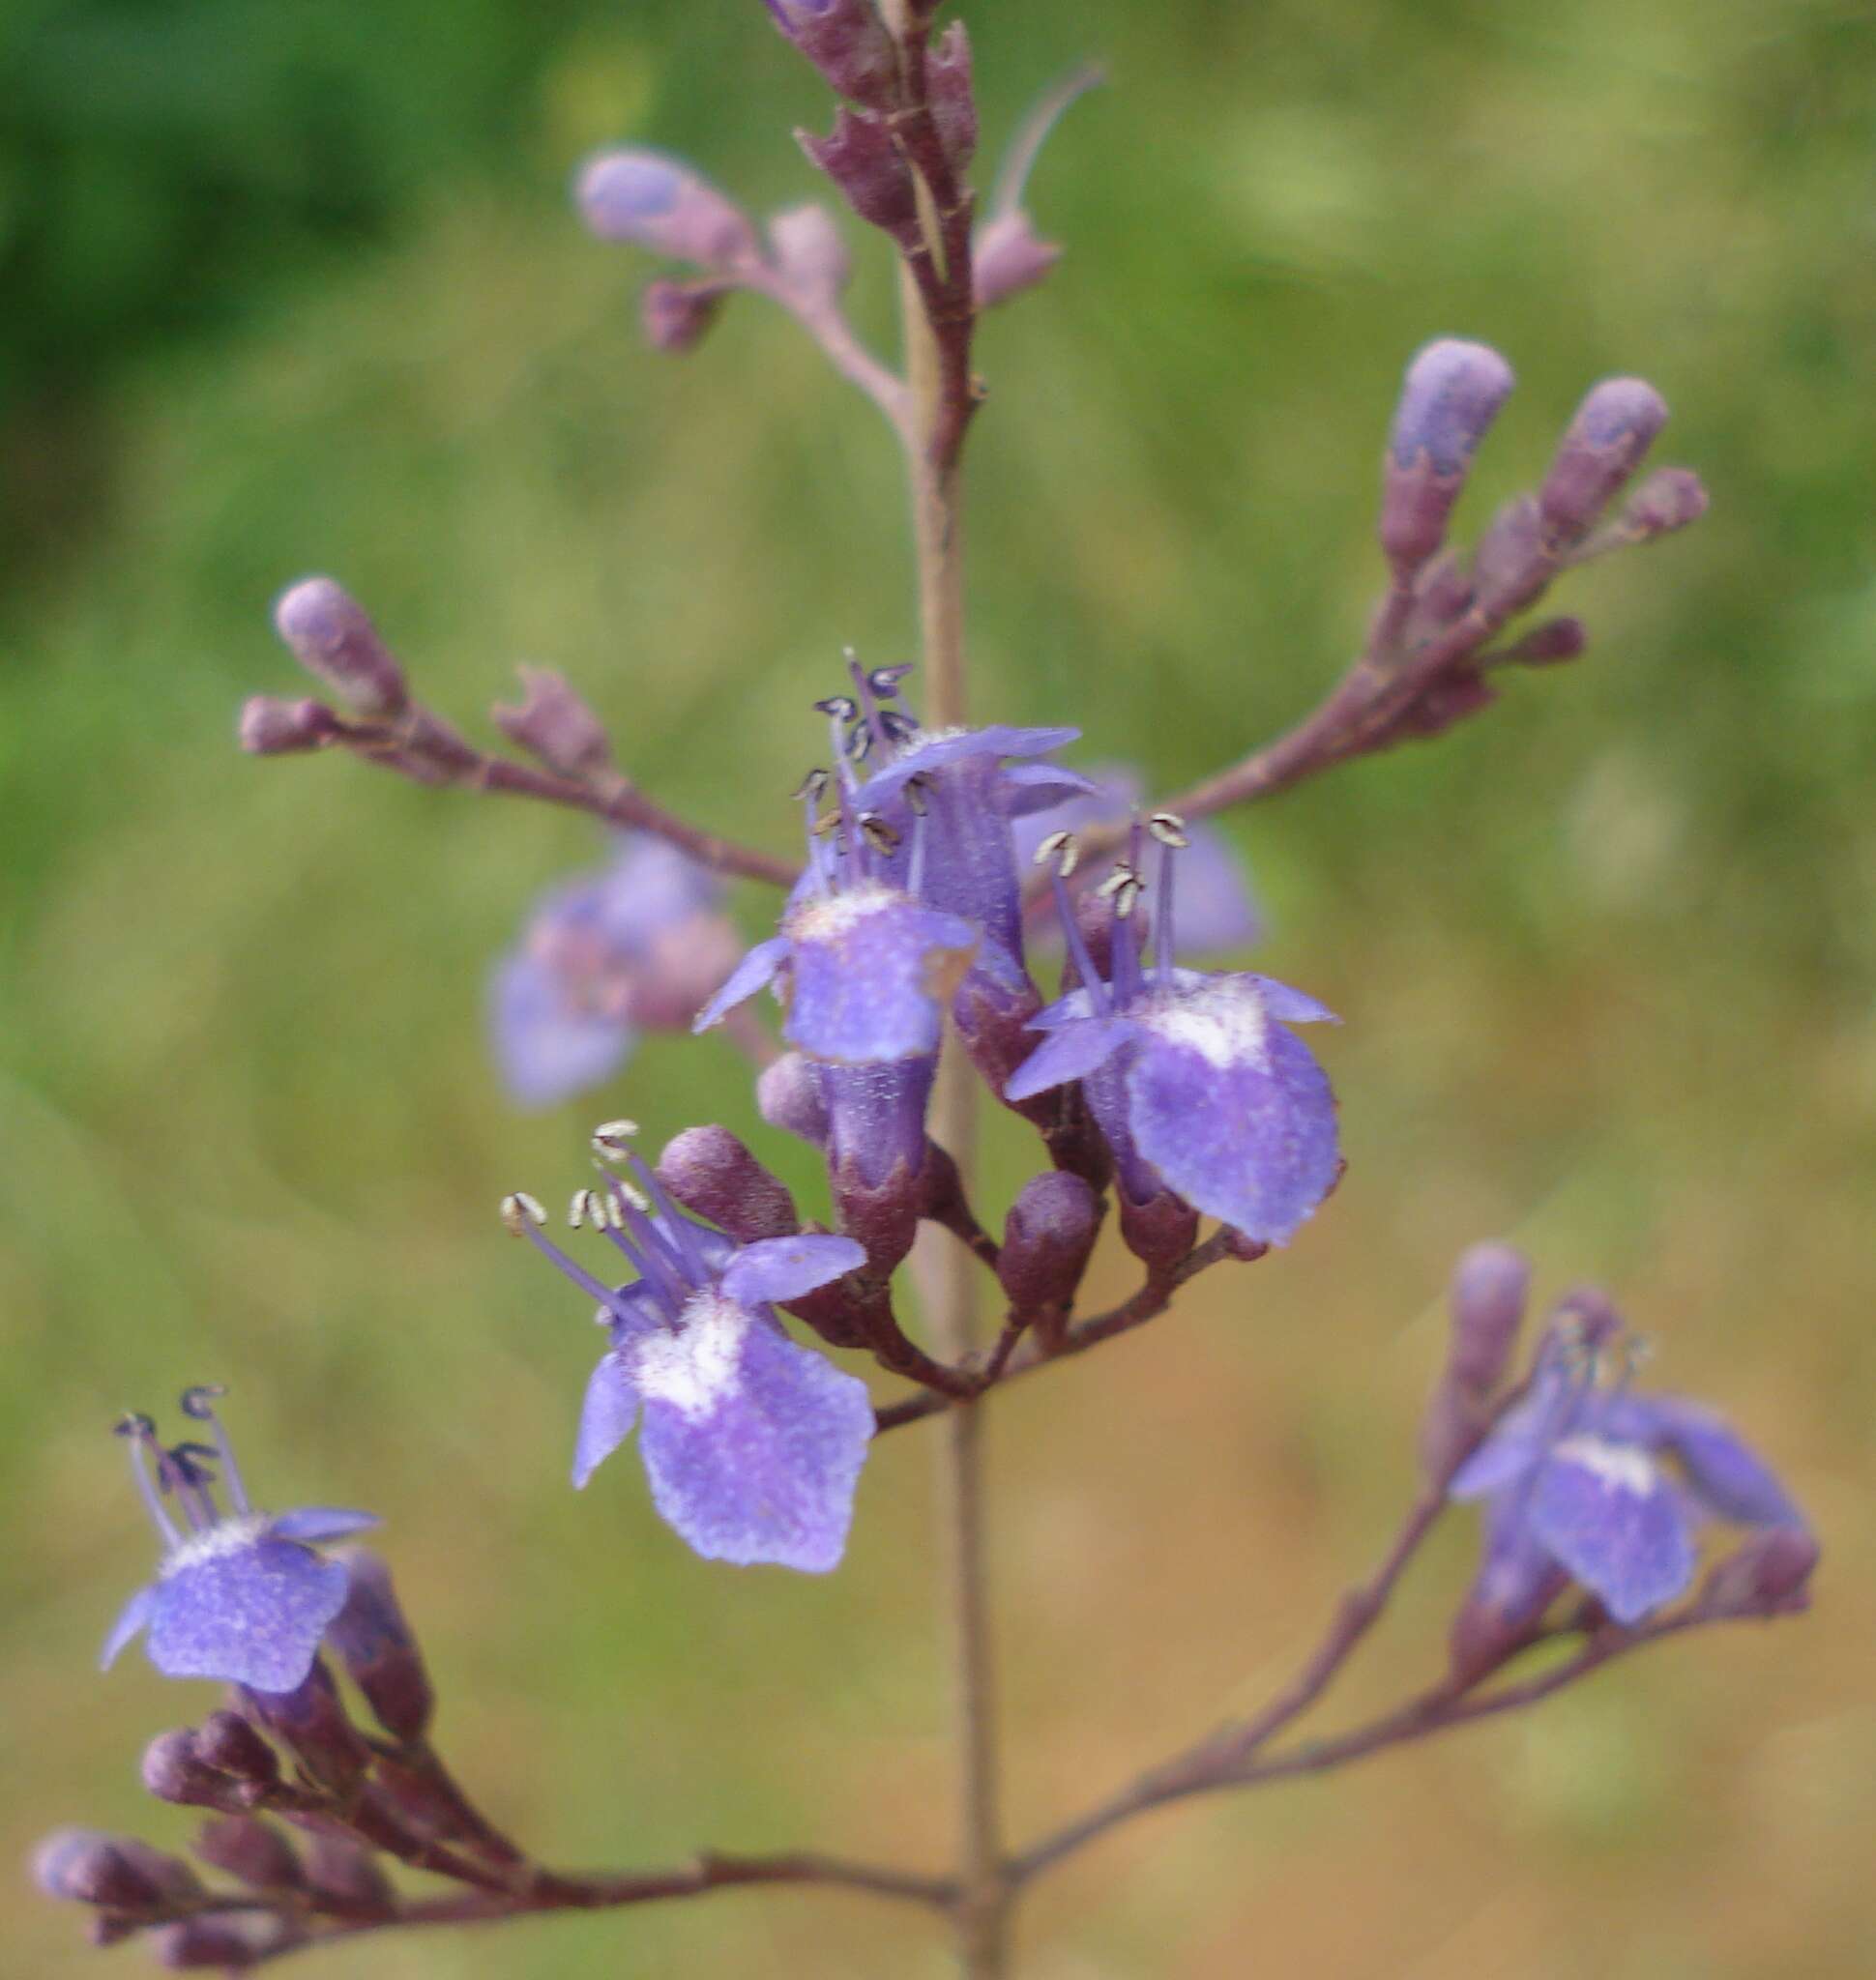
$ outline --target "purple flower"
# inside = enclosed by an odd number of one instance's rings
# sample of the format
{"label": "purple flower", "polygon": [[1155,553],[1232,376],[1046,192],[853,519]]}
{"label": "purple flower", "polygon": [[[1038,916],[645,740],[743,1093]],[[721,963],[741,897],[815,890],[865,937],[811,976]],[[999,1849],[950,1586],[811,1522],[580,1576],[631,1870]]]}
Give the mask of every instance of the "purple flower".
{"label": "purple flower", "polygon": [[610,1341],[588,1384],[575,1445],[572,1479],[576,1488],[639,1426],[641,1453],[655,1504],[661,1518],[703,1558],[823,1572],[836,1566],[844,1550],[857,1482],[873,1433],[873,1414],[865,1384],[790,1339],[774,1312],[774,1302],[797,1298],[865,1265],[865,1252],[850,1238],[809,1233],[741,1244],[677,1211],[645,1167],[636,1164],[656,1206],[643,1208],[620,1182],[576,1197],[573,1216],[604,1232],[632,1264],[638,1278],[616,1290],[583,1269],[542,1234],[539,1205],[512,1196],[503,1208],[506,1218],[597,1301]]}
{"label": "purple flower", "polygon": [[1636,1396],[1623,1379],[1605,1387],[1601,1374],[1629,1361],[1613,1316],[1598,1316],[1604,1323],[1587,1335],[1580,1325],[1559,1324],[1546,1336],[1528,1392],[1455,1473],[1449,1489],[1452,1499],[1487,1500],[1486,1555],[1467,1607],[1489,1612],[1505,1636],[1530,1626],[1569,1580],[1592,1591],[1618,1623],[1631,1625],[1686,1591],[1696,1572],[1696,1529],[1708,1517],[1748,1527],[1805,1530],[1805,1521],[1773,1473],[1718,1415],[1683,1398]]}
{"label": "purple flower", "polygon": [[[1081,985],[1031,1021],[1045,1038],[1005,1086],[1006,1098],[1017,1100],[1076,1080],[1112,1152],[1122,1186],[1136,1205],[1167,1192],[1259,1242],[1284,1244],[1328,1194],[1339,1173],[1334,1099],[1321,1066],[1286,1025],[1334,1019],[1317,1001],[1271,978],[1246,973],[1210,974],[1174,966],[1174,854],[1187,840],[1178,822],[1161,813],[1152,823],[1162,847],[1153,965],[1143,966],[1135,904],[1141,889],[1137,849],[1102,887],[1113,902],[1108,981],[1102,981],[1073,916],[1060,868],[1054,877],[1057,906]],[[1072,859],[1068,841],[1045,841],[1043,857]]]}
{"label": "purple flower", "polygon": [[[1189,844],[1179,865],[1179,949],[1187,956],[1220,956],[1253,946],[1264,935],[1264,918],[1237,856],[1224,832],[1201,823],[1186,828]],[[1012,820],[1016,865],[1026,870],[1044,840],[1061,831],[1075,833],[1098,826],[1125,821],[1138,809],[1143,794],[1143,779],[1130,766],[1108,765],[1089,771],[1093,790]],[[1031,939],[1040,934],[1052,949],[1061,949],[1061,924],[1051,910],[1040,929],[1031,916]],[[1141,940],[1150,935],[1151,918]]]}
{"label": "purple flower", "polygon": [[535,909],[519,947],[499,963],[492,982],[490,1018],[493,1049],[507,1084],[517,1102],[533,1108],[551,1105],[611,1077],[630,1054],[641,1030],[682,1030],[729,971],[735,956],[735,930],[721,910],[722,887],[717,877],[661,839],[624,834],[612,863],[602,871],[552,890]]}
{"label": "purple flower", "polygon": [[[106,1640],[101,1662],[106,1670],[125,1646],[142,1631],[151,1662],[166,1675],[211,1677],[270,1694],[290,1693],[307,1680],[323,1634],[346,1600],[349,1575],[342,1564],[320,1558],[308,1543],[338,1538],[377,1525],[373,1514],[328,1507],[308,1507],[272,1516],[251,1507],[230,1445],[213,1406],[216,1388],[194,1387],[181,1398],[184,1413],[213,1429],[213,1447],[190,1441],[162,1449],[149,1417],[128,1415],[117,1429],[131,1443],[133,1474],[165,1548],[158,1578],[130,1598]],[[222,1513],[215,1500],[218,1467],[230,1510]],[[180,1526],[163,1501],[171,1497],[184,1514]]]}

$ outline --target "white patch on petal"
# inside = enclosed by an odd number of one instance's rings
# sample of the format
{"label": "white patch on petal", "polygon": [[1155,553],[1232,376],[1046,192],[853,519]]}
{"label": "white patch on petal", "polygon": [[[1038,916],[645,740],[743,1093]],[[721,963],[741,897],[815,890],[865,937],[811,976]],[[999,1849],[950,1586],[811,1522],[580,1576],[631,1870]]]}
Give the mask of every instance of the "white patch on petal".
{"label": "white patch on petal", "polygon": [[1657,1483],[1657,1470],[1647,1454],[1637,1447],[1613,1443],[1592,1436],[1576,1436],[1561,1440],[1553,1448],[1552,1455],[1577,1464],[1609,1488],[1638,1498],[1651,1497]]}
{"label": "white patch on petal", "polygon": [[742,1342],[752,1320],[748,1311],[712,1290],[695,1295],[683,1309],[678,1332],[656,1331],[647,1334],[631,1346],[630,1368],[644,1400],[667,1402],[693,1421],[708,1416],[736,1382]]}
{"label": "white patch on petal", "polygon": [[1203,979],[1207,987],[1196,992],[1184,990],[1175,998],[1154,999],[1148,1006],[1133,1012],[1165,1041],[1192,1050],[1220,1071],[1247,1062],[1260,1063],[1266,1057],[1269,1020],[1260,998],[1248,988]]}
{"label": "white patch on petal", "polygon": [[811,897],[803,901],[788,917],[787,932],[792,940],[822,943],[836,941],[862,920],[888,908],[901,904],[908,898],[897,890],[878,883],[867,883],[842,892]]}
{"label": "white patch on petal", "polygon": [[187,1535],[162,1560],[159,1574],[165,1577],[207,1561],[240,1553],[263,1538],[270,1524],[269,1515],[256,1514],[221,1521],[206,1529]]}

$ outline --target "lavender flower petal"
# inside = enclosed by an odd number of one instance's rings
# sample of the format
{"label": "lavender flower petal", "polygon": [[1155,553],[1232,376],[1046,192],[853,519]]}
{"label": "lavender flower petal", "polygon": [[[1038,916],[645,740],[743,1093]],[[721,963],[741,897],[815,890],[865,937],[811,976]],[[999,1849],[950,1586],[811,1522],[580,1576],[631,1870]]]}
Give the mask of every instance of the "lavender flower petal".
{"label": "lavender flower petal", "polygon": [[1081,1079],[1107,1062],[1120,1048],[1140,1034],[1141,1027],[1131,1019],[1088,1017],[1063,1022],[1060,1028],[1051,1031],[1038,1048],[1005,1083],[1005,1098],[1021,1100],[1068,1082]]}
{"label": "lavender flower petal", "polygon": [[790,946],[786,937],[775,936],[755,945],[700,1011],[690,1027],[697,1034],[719,1023],[729,1010],[747,1000],[774,978],[788,957]]}
{"label": "lavender flower petal", "polygon": [[271,1538],[308,1543],[337,1539],[377,1527],[382,1523],[378,1516],[359,1510],[334,1507],[302,1507],[272,1517],[267,1529]]}
{"label": "lavender flower petal", "polygon": [[147,1585],[130,1597],[112,1626],[101,1650],[100,1670],[108,1670],[122,1651],[148,1624],[156,1602],[157,1588]]}
{"label": "lavender flower petal", "polygon": [[854,1065],[918,1057],[937,1051],[946,1005],[979,941],[975,928],[956,916],[919,907],[910,897],[882,887],[866,887],[804,902],[787,919],[791,963],[785,1037],[816,1058]]}
{"label": "lavender flower petal", "polygon": [[1337,1178],[1338,1156],[1334,1100],[1326,1075],[1304,1046],[1267,1016],[1257,996],[1216,988],[1199,998],[1186,997],[1141,1015],[1151,1034],[1130,1057],[1126,1075],[1129,1127],[1140,1156],[1156,1168],[1174,1194],[1260,1242],[1284,1244],[1323,1200]]}
{"label": "lavender flower petal", "polygon": [[835,1567],[844,1550],[857,1482],[873,1430],[873,1413],[865,1383],[791,1341],[764,1316],[718,1298],[694,1302],[681,1333],[646,1339],[635,1349],[633,1370],[645,1401],[641,1446],[655,1504],[662,1517],[701,1556],[742,1564],[765,1562],[819,1573]]}
{"label": "lavender flower petal", "polygon": [[721,1282],[724,1293],[743,1306],[793,1299],[865,1265],[865,1248],[848,1237],[804,1234],[755,1241],[742,1248],[723,1270]]}
{"label": "lavender flower petal", "polygon": [[572,1472],[573,1488],[582,1490],[599,1465],[630,1437],[638,1417],[639,1392],[615,1353],[609,1352],[601,1357],[589,1381],[581,1411]]}
{"label": "lavender flower petal", "polygon": [[1696,1552],[1680,1494],[1642,1449],[1581,1433],[1558,1442],[1535,1478],[1527,1511],[1530,1529],[1577,1581],[1595,1592],[1618,1621],[1629,1625],[1685,1590],[1694,1576]]}
{"label": "lavender flower petal", "polygon": [[149,1622],[148,1652],[153,1663],[167,1675],[216,1678],[268,1693],[291,1692],[307,1678],[325,1629],[344,1604],[348,1580],[345,1568],[287,1540],[240,1538],[237,1530],[221,1526],[206,1536],[221,1545],[206,1557],[170,1565],[157,1586]]}
{"label": "lavender flower petal", "polygon": [[1721,1518],[1744,1526],[1803,1528],[1807,1522],[1771,1469],[1717,1412],[1683,1398],[1624,1396],[1614,1401],[1598,1419],[1598,1427],[1611,1437],[1656,1448],[1666,1446],[1681,1462],[1697,1501]]}

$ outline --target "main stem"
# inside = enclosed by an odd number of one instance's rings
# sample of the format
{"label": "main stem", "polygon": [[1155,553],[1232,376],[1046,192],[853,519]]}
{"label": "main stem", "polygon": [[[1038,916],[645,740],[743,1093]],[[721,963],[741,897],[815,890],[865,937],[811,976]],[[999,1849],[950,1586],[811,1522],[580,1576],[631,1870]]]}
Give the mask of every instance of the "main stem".
{"label": "main stem", "polygon": [[[1009,1896],[1002,1866],[994,1671],[986,1564],[981,1403],[951,1407],[940,1438],[941,1513],[946,1531],[945,1596],[952,1635],[959,1817],[956,1929],[960,1970],[972,1980],[1001,1980],[1007,1969]],[[900,296],[911,408],[906,452],[912,505],[926,713],[932,728],[959,726],[966,718],[962,600],[962,540],[956,459],[936,460],[930,445],[941,411],[942,383],[937,348],[915,281],[902,268]],[[963,1245],[947,1241],[933,1259],[930,1317],[939,1351],[955,1364],[971,1352],[976,1331],[977,1262]],[[941,1064],[932,1109],[933,1138],[953,1156],[968,1187],[976,1149],[976,1094],[968,1061],[953,1039]]]}

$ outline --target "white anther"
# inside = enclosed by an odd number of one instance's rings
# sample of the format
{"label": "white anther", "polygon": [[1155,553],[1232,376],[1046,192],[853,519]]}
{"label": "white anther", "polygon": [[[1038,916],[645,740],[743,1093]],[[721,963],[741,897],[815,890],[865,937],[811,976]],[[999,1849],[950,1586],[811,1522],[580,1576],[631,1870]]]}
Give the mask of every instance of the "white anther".
{"label": "white anther", "polygon": [[1160,811],[1151,815],[1147,821],[1147,830],[1160,843],[1175,849],[1186,849],[1189,844],[1184,819],[1170,811]]}
{"label": "white anther", "polygon": [[524,1192],[515,1192],[502,1198],[501,1216],[511,1234],[520,1237],[529,1222],[538,1227],[546,1225],[547,1215],[538,1199]]}
{"label": "white anther", "polygon": [[1056,860],[1060,876],[1066,879],[1073,872],[1078,861],[1079,851],[1071,832],[1065,830],[1050,833],[1039,844],[1033,857],[1033,864],[1044,865]]}
{"label": "white anther", "polygon": [[630,1143],[639,1132],[638,1122],[622,1118],[601,1123],[591,1132],[589,1145],[596,1156],[608,1161],[624,1158],[630,1151]]}
{"label": "white anther", "polygon": [[598,1230],[605,1229],[607,1220],[605,1199],[597,1191],[590,1188],[582,1188],[573,1192],[570,1203],[568,1221],[571,1228],[577,1230],[589,1222]]}

